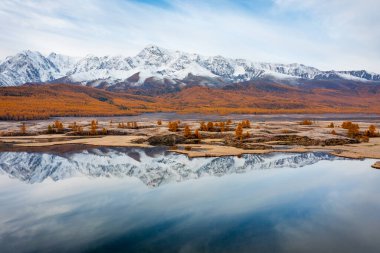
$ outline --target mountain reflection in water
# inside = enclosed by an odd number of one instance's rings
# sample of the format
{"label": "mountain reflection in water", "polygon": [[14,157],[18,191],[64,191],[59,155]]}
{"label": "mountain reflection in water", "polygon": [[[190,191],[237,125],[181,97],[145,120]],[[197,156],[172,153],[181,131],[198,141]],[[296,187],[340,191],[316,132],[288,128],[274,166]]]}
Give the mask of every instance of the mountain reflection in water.
{"label": "mountain reflection in water", "polygon": [[292,154],[268,154],[264,155],[248,154],[238,157],[234,156],[199,158],[192,159],[182,154],[168,152],[163,148],[97,148],[79,152],[62,154],[31,153],[25,152],[8,152],[0,153],[0,170],[13,177],[28,183],[38,183],[50,178],[56,181],[77,176],[100,177],[124,177],[129,176],[138,178],[147,185],[151,187],[156,187],[166,183],[176,182],[208,176],[221,176],[234,173],[243,173],[251,170],[289,167],[296,168],[315,163],[321,160],[333,160],[338,158],[323,152]]}
{"label": "mountain reflection in water", "polygon": [[372,160],[356,160],[340,159],[321,153],[259,155],[246,155],[241,157],[201,158],[189,159],[185,156],[168,152],[163,149],[131,149],[99,148],[86,151],[62,154],[30,153],[0,153],[0,253],[49,252],[265,252],[355,252],[378,253],[380,249],[378,239],[380,224],[380,171],[371,168]]}

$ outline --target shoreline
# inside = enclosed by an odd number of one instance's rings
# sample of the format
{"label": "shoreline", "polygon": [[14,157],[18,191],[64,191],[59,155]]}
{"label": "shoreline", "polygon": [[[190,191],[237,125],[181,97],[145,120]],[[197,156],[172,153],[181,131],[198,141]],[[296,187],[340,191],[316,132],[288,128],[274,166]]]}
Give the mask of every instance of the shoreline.
{"label": "shoreline", "polygon": [[[278,153],[278,152],[289,153],[322,152],[329,153],[336,156],[355,159],[380,159],[380,138],[373,138],[369,143],[348,144],[336,146],[285,146],[269,149],[245,149],[236,147],[205,143],[199,144],[178,144],[174,146],[167,146],[169,151],[187,155],[191,158],[200,157],[238,156],[245,154],[255,154]],[[59,150],[59,147],[63,147],[69,145],[73,147],[77,146],[94,147],[136,147],[144,148],[162,146],[166,145],[150,145],[147,143],[136,143],[143,136],[133,135],[119,135],[99,136],[83,137],[59,135],[19,136],[0,137],[0,152],[16,150],[32,151],[33,149],[48,150],[53,148]],[[46,141],[46,138],[51,140]]]}
{"label": "shoreline", "polygon": [[[316,112],[296,112],[282,113],[278,112],[268,113],[237,113],[219,114],[211,112],[209,113],[184,112],[170,111],[166,111],[164,112],[144,112],[135,114],[117,115],[107,115],[103,116],[99,115],[85,116],[54,116],[47,119],[32,119],[22,120],[24,122],[39,122],[59,120],[63,121],[88,120],[97,119],[101,120],[118,119],[129,119],[134,120],[138,119],[145,120],[154,120],[158,119],[165,120],[171,120],[175,119],[184,120],[211,120],[228,118],[229,119],[236,120],[250,118],[255,120],[284,121],[288,120],[289,121],[304,119],[306,118],[324,121],[327,120],[350,120],[354,121],[365,120],[380,120],[380,113],[366,113],[344,112],[339,113],[335,112],[328,112],[324,113]],[[19,123],[20,120],[0,120],[0,125],[6,123]]]}
{"label": "shoreline", "polygon": [[[207,144],[180,144],[174,147],[166,146],[169,151],[185,155],[190,158],[214,157],[233,156],[241,156],[245,154],[259,154],[286,153],[293,153],[324,152],[334,156],[352,159],[380,159],[380,138],[377,138],[376,143],[356,144],[350,144],[338,146],[325,147],[317,146],[300,146],[283,149],[250,150],[228,146],[213,145]],[[29,142],[25,143],[25,137],[18,137],[8,138],[0,137],[1,144],[10,144],[8,147],[0,146],[0,152],[46,152],[59,154],[84,150],[99,147],[112,147],[151,148],[158,146],[141,143],[134,143],[142,136],[111,136],[83,138],[79,138],[63,141],[32,143]],[[380,169],[380,160],[371,165],[376,169]],[[376,152],[367,152],[366,147],[376,147]],[[46,136],[35,136],[38,140]],[[13,143],[18,140],[18,144]]]}
{"label": "shoreline", "polygon": [[[354,159],[380,159],[380,137],[374,136],[365,140],[360,140],[348,137],[347,129],[342,127],[344,119],[324,120],[317,119],[305,120],[305,114],[295,115],[299,118],[290,120],[284,119],[289,115],[275,115],[278,120],[257,120],[258,115],[238,115],[241,117],[248,116],[253,118],[240,121],[226,116],[217,116],[217,120],[213,122],[200,119],[186,119],[191,115],[185,115],[186,120],[177,120],[173,121],[152,119],[149,115],[162,118],[164,114],[150,114],[146,117],[137,117],[138,121],[129,121],[130,119],[114,117],[96,120],[87,118],[66,118],[64,122],[56,120],[55,124],[62,124],[59,134],[56,128],[54,133],[44,134],[48,129],[52,130],[51,121],[37,121],[27,124],[20,122],[13,123],[0,121],[0,132],[7,133],[0,136],[0,152],[6,151],[47,152],[67,152],[94,147],[138,147],[142,148],[160,146],[167,146],[169,151],[184,154],[191,158],[202,157],[239,156],[246,154],[290,153],[323,152],[336,156]],[[375,131],[380,128],[378,121],[373,122],[368,121],[355,121],[362,135],[370,126],[375,127]],[[237,131],[239,124],[241,129],[241,136],[237,138]],[[177,124],[175,130],[168,128],[173,123]],[[249,125],[243,128],[241,123],[248,121]],[[24,125],[24,135],[17,135],[21,130]],[[94,123],[96,132],[89,132]],[[74,130],[73,126],[80,126],[81,130]],[[168,114],[177,118],[179,114]],[[327,116],[337,118],[334,113]],[[340,117],[350,116],[352,121],[352,115],[342,115]],[[371,119],[376,119],[377,115],[372,115]],[[272,115],[265,115],[272,118]],[[188,132],[186,136],[186,127]]]}

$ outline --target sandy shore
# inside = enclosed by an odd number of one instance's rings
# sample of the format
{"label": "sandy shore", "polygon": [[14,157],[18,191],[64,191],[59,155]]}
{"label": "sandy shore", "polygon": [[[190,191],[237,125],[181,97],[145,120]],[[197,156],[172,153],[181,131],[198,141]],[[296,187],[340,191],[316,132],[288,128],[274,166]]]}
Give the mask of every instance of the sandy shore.
{"label": "sandy shore", "polygon": [[[169,150],[187,155],[190,157],[201,157],[234,155],[238,156],[244,154],[262,154],[274,152],[304,152],[323,151],[338,156],[357,159],[366,158],[380,159],[380,138],[370,138],[368,142],[363,142],[355,144],[347,144],[332,146],[287,143],[286,141],[274,141],[270,139],[271,137],[282,136],[291,136],[306,137],[312,140],[318,140],[345,139],[347,130],[340,127],[342,121],[321,121],[315,122],[311,125],[300,125],[298,121],[262,121],[252,122],[250,128],[244,129],[244,133],[248,133],[253,137],[244,141],[245,147],[226,143],[226,140],[234,136],[234,130],[238,122],[231,122],[230,129],[223,132],[207,132],[201,131],[202,138],[198,142],[198,144],[177,144]],[[190,120],[181,122],[180,130],[175,133],[168,131],[168,122],[164,122],[160,125],[153,121],[146,121],[138,122],[139,129],[121,129],[117,127],[118,122],[114,121],[109,121],[99,122],[99,128],[106,127],[111,130],[118,131],[122,131],[123,135],[89,136],[82,136],[62,134],[42,134],[31,136],[0,136],[0,151],[25,150],[39,150],[60,149],[56,147],[67,145],[66,150],[76,145],[91,146],[134,147],[150,147],[148,139],[153,136],[164,136],[170,134],[183,135],[183,129],[185,125],[189,126],[192,130],[199,128],[199,121],[194,121]],[[47,128],[49,121],[42,121],[28,127],[28,131],[39,131]],[[358,122],[363,132],[373,122]],[[89,122],[83,119],[79,118],[76,123],[88,128]],[[333,129],[326,126],[332,122],[336,125]],[[335,135],[331,134],[332,129],[337,133]],[[16,123],[11,123],[13,128]],[[258,140],[263,138],[267,140]],[[260,146],[256,148],[255,145]]]}
{"label": "sandy shore", "polygon": [[[141,138],[141,136],[105,136],[82,138],[78,138],[72,139],[72,137],[68,137],[64,135],[55,135],[46,139],[50,139],[53,141],[43,142],[27,142],[29,141],[21,138],[17,139],[10,138],[4,141],[7,142],[11,142],[18,141],[17,146],[32,147],[37,147],[58,145],[67,144],[81,144],[97,146],[106,146],[117,147],[115,146],[124,147],[128,147],[132,146],[137,147],[149,147],[150,145],[144,143],[140,144],[132,142]],[[55,141],[53,140],[59,138],[66,139],[68,140]],[[5,139],[0,138],[1,142]]]}
{"label": "sandy shore", "polygon": [[[380,159],[380,138],[375,138],[366,143],[354,144],[350,144],[338,146],[320,147],[322,146],[306,146],[308,147],[299,146],[286,149],[281,149],[253,150],[248,150],[225,146],[209,145],[182,145],[184,148],[180,150],[177,149],[172,151],[181,153],[186,154],[190,157],[215,156],[237,155],[248,154],[262,154],[274,152],[290,152],[294,153],[311,152],[321,151],[330,153],[337,156],[348,158],[358,159],[369,158],[376,159]],[[186,150],[185,147],[188,146],[192,147],[191,150]]]}
{"label": "sandy shore", "polygon": [[[259,150],[244,149],[235,147],[213,144],[213,140],[205,140],[206,144],[180,144],[169,150],[187,155],[190,157],[200,157],[221,156],[234,155],[238,156],[244,154],[262,154],[274,152],[310,152],[321,151],[330,153],[337,156],[356,159],[369,158],[380,159],[380,138],[373,138],[368,143],[350,144],[345,145],[324,147],[318,146],[300,146],[290,147],[286,149],[278,147],[275,147],[271,149]],[[138,143],[134,142],[142,138],[141,136],[106,136],[96,137],[74,138],[59,134],[53,135],[38,136],[26,137],[0,137],[0,142],[5,143],[10,143],[15,147],[22,147],[26,149],[29,147],[44,147],[47,149],[57,145],[80,144],[92,146],[128,147],[152,147],[147,142]]]}

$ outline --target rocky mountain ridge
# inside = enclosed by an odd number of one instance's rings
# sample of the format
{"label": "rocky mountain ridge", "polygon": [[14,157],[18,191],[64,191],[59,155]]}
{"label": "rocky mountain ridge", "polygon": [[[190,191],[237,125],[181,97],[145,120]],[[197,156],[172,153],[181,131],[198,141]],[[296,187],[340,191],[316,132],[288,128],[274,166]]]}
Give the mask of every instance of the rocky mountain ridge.
{"label": "rocky mountain ridge", "polygon": [[48,83],[52,82],[71,83],[97,87],[121,87],[125,88],[154,85],[162,86],[162,88],[174,86],[180,87],[195,83],[201,85],[212,87],[218,87],[230,84],[256,80],[265,80],[298,84],[305,80],[351,80],[365,82],[380,81],[380,74],[371,73],[364,70],[354,71],[322,71],[316,68],[299,64],[279,64],[255,62],[242,59],[232,59],[219,56],[209,57],[177,51],[172,51],[153,45],[146,47],[134,57],[114,56],[97,56],[91,55],[81,58],[76,58],[52,53],[47,56],[42,55],[41,53],[27,50],[6,58],[0,65],[0,86],[17,86],[27,83]]}

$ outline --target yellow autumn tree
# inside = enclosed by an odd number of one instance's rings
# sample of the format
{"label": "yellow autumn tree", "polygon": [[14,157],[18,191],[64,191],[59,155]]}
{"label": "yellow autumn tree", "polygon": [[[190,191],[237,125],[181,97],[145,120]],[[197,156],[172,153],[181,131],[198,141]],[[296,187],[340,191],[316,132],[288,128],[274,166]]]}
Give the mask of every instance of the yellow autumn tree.
{"label": "yellow autumn tree", "polygon": [[241,123],[242,127],[245,128],[250,128],[251,126],[250,121],[248,120],[243,120]]}
{"label": "yellow autumn tree", "polygon": [[200,130],[203,131],[208,131],[207,124],[206,126],[205,122],[201,121],[203,122],[200,122]]}
{"label": "yellow autumn tree", "polygon": [[178,128],[178,121],[173,121],[172,123],[171,120],[168,124],[168,130],[172,132],[177,132]]}
{"label": "yellow autumn tree", "polygon": [[212,131],[214,127],[214,126],[213,122],[208,122],[207,125],[207,129],[208,131]]}
{"label": "yellow autumn tree", "polygon": [[225,122],[220,122],[219,127],[220,125],[220,131],[223,132],[226,130]]}
{"label": "yellow autumn tree", "polygon": [[374,125],[370,125],[368,129],[368,130],[365,131],[365,136],[370,137],[375,137],[379,136],[379,133],[376,133],[376,126]]}
{"label": "yellow autumn tree", "polygon": [[243,128],[241,124],[239,123],[236,128],[235,131],[235,136],[236,138],[241,140],[243,136]]}
{"label": "yellow autumn tree", "polygon": [[187,124],[184,129],[184,137],[189,138],[191,137],[191,131],[189,126]]}
{"label": "yellow autumn tree", "polygon": [[202,138],[200,132],[199,134],[199,130],[197,128],[194,133],[194,134],[197,139],[201,139]]}
{"label": "yellow autumn tree", "polygon": [[360,129],[358,124],[351,124],[348,129],[347,135],[349,136],[347,137],[353,138],[357,136],[358,134],[359,136],[359,129]]}
{"label": "yellow autumn tree", "polygon": [[90,129],[90,133],[91,135],[95,135],[97,134],[97,130],[98,126],[97,121],[93,120],[91,122]]}
{"label": "yellow autumn tree", "polygon": [[20,133],[23,135],[25,135],[27,130],[26,128],[26,124],[23,122],[20,127]]}

